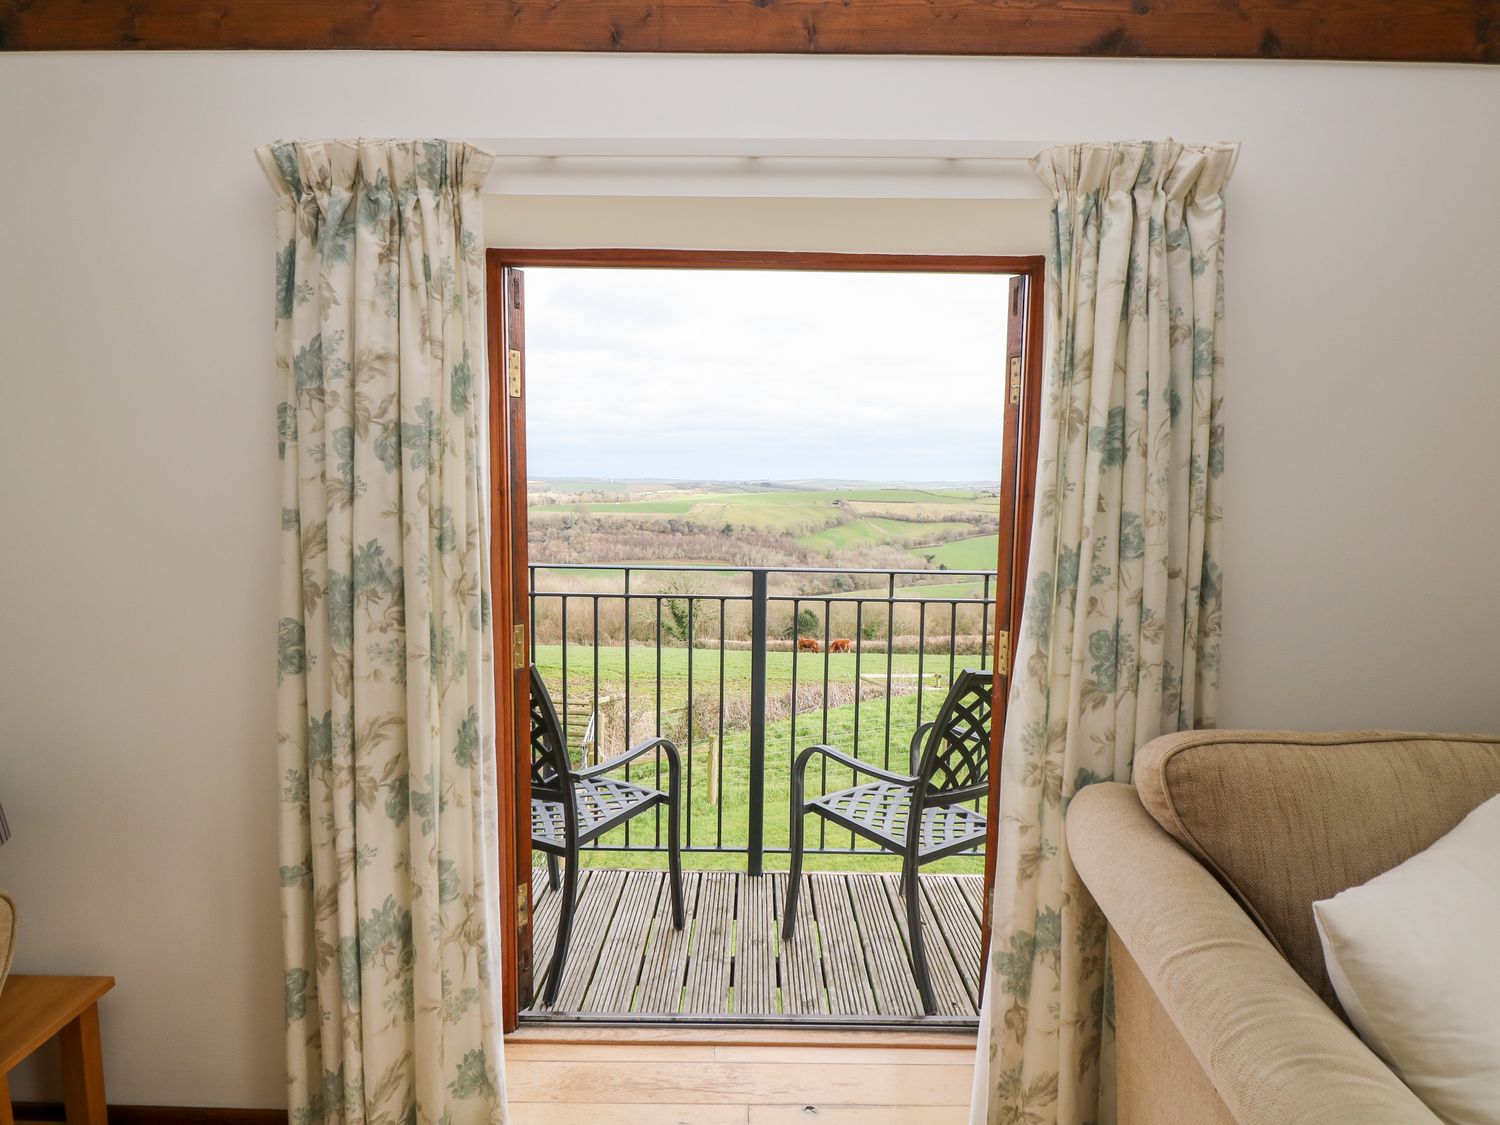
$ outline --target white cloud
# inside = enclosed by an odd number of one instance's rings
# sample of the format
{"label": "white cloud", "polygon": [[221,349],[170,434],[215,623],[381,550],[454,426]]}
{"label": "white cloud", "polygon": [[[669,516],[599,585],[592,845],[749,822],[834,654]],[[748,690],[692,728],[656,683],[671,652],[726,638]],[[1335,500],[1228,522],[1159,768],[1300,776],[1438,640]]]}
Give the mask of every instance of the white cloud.
{"label": "white cloud", "polygon": [[1007,278],[990,275],[880,274],[745,271],[531,269],[526,274],[529,474],[534,477],[582,476],[724,479],[998,480],[1003,418]]}

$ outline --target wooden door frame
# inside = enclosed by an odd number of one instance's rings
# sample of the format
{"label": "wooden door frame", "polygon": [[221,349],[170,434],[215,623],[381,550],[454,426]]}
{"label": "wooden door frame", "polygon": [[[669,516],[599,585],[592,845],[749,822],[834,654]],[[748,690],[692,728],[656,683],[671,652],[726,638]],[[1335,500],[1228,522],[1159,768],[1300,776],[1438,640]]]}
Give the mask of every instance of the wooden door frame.
{"label": "wooden door frame", "polygon": [[[1000,520],[999,549],[1008,556],[1012,580],[1008,598],[996,591],[995,667],[1011,668],[1025,590],[1041,418],[1043,260],[1042,256],[873,254],[778,251],[668,250],[639,248],[593,248],[585,249],[488,249],[486,259],[491,434],[492,588],[497,719],[496,777],[507,780],[515,795],[529,784],[528,706],[518,706],[521,690],[512,668],[510,637],[517,622],[515,593],[526,580],[526,526],[523,487],[518,515],[510,469],[519,445],[524,450],[524,417],[512,408],[508,385],[509,318],[494,302],[505,303],[507,270],[529,267],[724,269],[1020,275],[1026,278],[1027,306],[1019,426],[1007,427],[1002,454],[1002,475],[1009,464],[1016,483],[1013,518]],[[530,915],[530,824],[502,789],[499,807],[501,893],[503,1010],[505,1031],[514,1030],[519,1018],[518,935],[522,913]],[[994,880],[1002,729],[1010,676],[995,676],[989,802],[980,980],[988,961],[989,907]],[[1009,380],[1002,363],[1001,402],[1008,402]]]}

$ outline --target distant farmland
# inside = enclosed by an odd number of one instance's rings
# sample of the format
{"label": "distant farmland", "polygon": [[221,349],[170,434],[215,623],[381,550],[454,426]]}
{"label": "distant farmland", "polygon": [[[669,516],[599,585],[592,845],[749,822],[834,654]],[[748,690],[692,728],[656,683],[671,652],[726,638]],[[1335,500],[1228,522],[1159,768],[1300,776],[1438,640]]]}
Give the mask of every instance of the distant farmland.
{"label": "distant farmland", "polygon": [[[536,564],[563,563],[677,562],[742,566],[842,566],[879,569],[993,570],[997,546],[997,487],[985,485],[929,487],[767,482],[762,484],[669,482],[617,483],[533,480],[530,484],[531,561]],[[978,581],[953,585],[978,593]]]}

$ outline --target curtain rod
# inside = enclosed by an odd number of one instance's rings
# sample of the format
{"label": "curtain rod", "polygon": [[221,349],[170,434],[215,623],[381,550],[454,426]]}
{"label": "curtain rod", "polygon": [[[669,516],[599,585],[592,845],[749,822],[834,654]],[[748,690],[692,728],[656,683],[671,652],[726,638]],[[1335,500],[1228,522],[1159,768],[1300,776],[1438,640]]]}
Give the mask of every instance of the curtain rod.
{"label": "curtain rod", "polygon": [[826,138],[694,138],[553,137],[547,138],[507,138],[475,140],[476,146],[503,158],[739,159],[874,160],[944,160],[1022,162],[1048,146],[1046,142],[956,139]]}
{"label": "curtain rod", "polygon": [[496,157],[484,191],[490,195],[599,196],[905,198],[1041,199],[1041,186],[1024,162],[1047,146],[1043,142],[951,139],[705,138],[553,137],[482,139],[472,143]]}

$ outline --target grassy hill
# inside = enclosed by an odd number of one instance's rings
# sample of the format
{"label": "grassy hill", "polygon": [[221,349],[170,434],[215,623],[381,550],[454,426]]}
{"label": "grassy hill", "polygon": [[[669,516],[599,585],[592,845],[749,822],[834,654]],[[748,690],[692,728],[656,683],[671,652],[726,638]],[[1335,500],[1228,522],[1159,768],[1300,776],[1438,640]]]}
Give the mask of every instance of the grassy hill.
{"label": "grassy hill", "polygon": [[[994,535],[997,501],[994,487],[931,487],[851,485],[820,485],[809,483],[574,482],[537,480],[530,482],[534,562],[652,561],[663,531],[680,541],[691,535],[701,538],[690,555],[696,561],[744,565],[746,545],[754,538],[757,565],[834,565],[963,569],[991,569],[994,564]],[[646,553],[620,553],[632,535],[646,535]],[[660,556],[660,562],[686,557],[678,554]]]}

